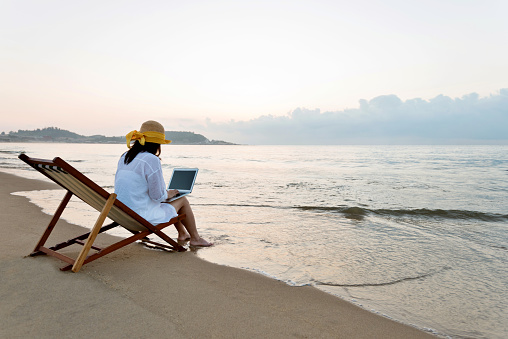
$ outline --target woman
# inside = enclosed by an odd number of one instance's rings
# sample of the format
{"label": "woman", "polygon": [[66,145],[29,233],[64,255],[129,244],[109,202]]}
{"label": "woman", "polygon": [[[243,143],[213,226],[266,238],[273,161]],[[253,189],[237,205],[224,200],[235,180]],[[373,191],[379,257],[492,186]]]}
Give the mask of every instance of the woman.
{"label": "woman", "polygon": [[[154,225],[166,222],[181,213],[185,213],[186,217],[183,221],[175,224],[178,234],[178,241],[190,241],[190,246],[205,247],[213,245],[199,236],[191,206],[186,197],[180,198],[169,203],[162,202],[178,194],[178,190],[166,190],[159,156],[161,152],[161,144],[168,144],[172,141],[165,139],[164,127],[156,121],[147,121],[142,124],[139,132],[135,130],[126,135],[126,139],[129,150],[120,157],[115,178],[115,192],[119,200]],[[130,141],[135,141],[132,147]]]}

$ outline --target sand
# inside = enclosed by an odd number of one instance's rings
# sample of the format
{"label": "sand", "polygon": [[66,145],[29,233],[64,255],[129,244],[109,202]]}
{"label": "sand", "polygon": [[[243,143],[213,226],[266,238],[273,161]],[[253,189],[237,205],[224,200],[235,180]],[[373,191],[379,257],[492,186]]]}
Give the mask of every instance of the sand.
{"label": "sand", "polygon": [[[10,195],[16,191],[55,189],[56,185],[36,180],[31,180],[0,172],[0,208],[1,212],[0,261],[0,338],[121,338],[294,338],[433,338],[430,334],[367,311],[313,287],[292,287],[256,273],[205,262],[193,252],[176,253],[148,250],[140,244],[132,244],[86,265],[78,273],[58,271],[65,264],[52,256],[28,257],[51,218],[24,197]],[[86,232],[84,228],[60,220],[48,242],[49,245]],[[114,238],[108,235],[99,235],[99,243],[111,243]]]}

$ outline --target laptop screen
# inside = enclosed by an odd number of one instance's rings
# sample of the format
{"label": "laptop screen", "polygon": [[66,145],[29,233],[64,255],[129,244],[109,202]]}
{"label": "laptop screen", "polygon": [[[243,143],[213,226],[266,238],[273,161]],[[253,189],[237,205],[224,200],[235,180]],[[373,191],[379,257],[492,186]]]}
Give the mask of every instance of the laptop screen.
{"label": "laptop screen", "polygon": [[192,189],[195,179],[197,173],[197,169],[174,169],[168,188],[169,189],[175,189],[185,191],[189,191]]}

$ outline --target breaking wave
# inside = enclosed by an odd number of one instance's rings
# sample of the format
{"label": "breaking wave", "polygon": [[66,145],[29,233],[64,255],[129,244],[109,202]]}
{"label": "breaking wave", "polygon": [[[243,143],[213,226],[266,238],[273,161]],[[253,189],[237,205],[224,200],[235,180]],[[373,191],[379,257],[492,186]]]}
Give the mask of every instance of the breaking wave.
{"label": "breaking wave", "polygon": [[388,217],[401,217],[406,216],[432,218],[476,220],[495,222],[504,221],[508,220],[508,214],[501,214],[480,212],[476,211],[458,210],[426,209],[370,209],[359,207],[332,207],[310,206],[300,206],[295,208],[308,211],[318,211],[336,213],[340,213],[350,217],[363,217],[370,214]]}
{"label": "breaking wave", "polygon": [[508,220],[508,214],[502,214],[463,210],[453,210],[431,209],[421,208],[423,209],[371,209],[360,207],[336,206],[338,207],[316,206],[281,206],[262,204],[243,204],[196,204],[195,205],[240,207],[263,208],[286,209],[295,209],[303,211],[309,211],[335,213],[341,214],[348,218],[361,219],[369,215],[377,215],[385,217],[414,217],[444,219],[465,220],[479,220],[487,222],[503,222]]}

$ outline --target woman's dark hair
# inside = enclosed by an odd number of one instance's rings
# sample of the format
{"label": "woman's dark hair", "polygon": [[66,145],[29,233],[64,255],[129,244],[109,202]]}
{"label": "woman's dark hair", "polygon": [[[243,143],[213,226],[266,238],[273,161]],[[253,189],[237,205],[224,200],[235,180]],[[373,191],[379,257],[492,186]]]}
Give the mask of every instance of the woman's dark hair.
{"label": "woman's dark hair", "polygon": [[139,153],[146,152],[151,153],[157,156],[159,156],[161,152],[161,145],[157,143],[145,142],[145,145],[140,145],[139,141],[135,141],[135,142],[126,154],[125,157],[124,162],[125,164],[129,164]]}

